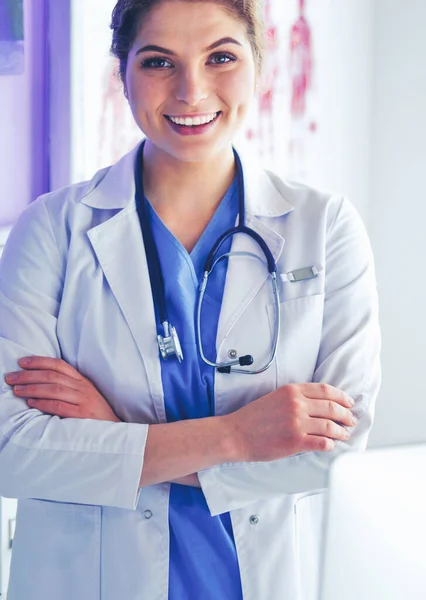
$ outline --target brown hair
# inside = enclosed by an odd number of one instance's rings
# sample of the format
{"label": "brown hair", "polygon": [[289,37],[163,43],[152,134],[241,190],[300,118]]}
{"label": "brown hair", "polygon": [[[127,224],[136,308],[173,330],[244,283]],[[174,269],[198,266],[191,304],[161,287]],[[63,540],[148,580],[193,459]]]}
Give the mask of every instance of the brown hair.
{"label": "brown hair", "polygon": [[[124,83],[127,68],[128,56],[143,20],[154,7],[164,0],[118,0],[112,14],[111,28],[113,33],[111,52],[120,62],[119,71],[122,82]],[[189,2],[215,2],[225,8],[240,20],[246,24],[248,38],[251,44],[258,72],[260,74],[264,53],[264,33],[263,0],[183,0]]]}

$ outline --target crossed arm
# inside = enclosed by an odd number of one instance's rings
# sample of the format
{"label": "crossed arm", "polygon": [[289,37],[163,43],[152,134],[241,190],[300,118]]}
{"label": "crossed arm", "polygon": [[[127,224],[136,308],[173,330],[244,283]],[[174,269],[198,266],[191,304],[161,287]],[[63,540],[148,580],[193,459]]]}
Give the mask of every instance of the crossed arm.
{"label": "crossed arm", "polygon": [[[5,375],[5,382],[12,387],[14,395],[25,400],[29,408],[37,409],[45,414],[54,415],[65,418],[91,419],[118,423],[122,422],[114,412],[106,400],[90,380],[82,375],[70,365],[61,359],[47,357],[31,356],[17,360],[22,369]],[[200,487],[197,472],[172,480],[170,482],[195,487]]]}
{"label": "crossed arm", "polygon": [[[335,439],[348,440],[351,433],[337,423],[352,427],[357,423],[350,412],[353,402],[347,395],[331,386],[319,384],[288,385],[263,397],[253,404],[228,416],[182,421],[175,423],[149,426],[145,450],[144,465],[140,480],[140,487],[168,481],[179,484],[201,487],[197,472],[175,476],[193,469],[199,471],[224,463],[232,463],[245,460],[264,461],[282,458],[301,451],[318,450],[333,450]],[[25,400],[28,406],[47,414],[63,418],[88,419],[117,423],[121,422],[106,400],[91,382],[70,365],[59,359],[35,356],[18,360],[23,370],[8,374],[5,378],[6,383],[13,386],[14,395]]]}
{"label": "crossed arm", "polygon": [[[117,417],[91,383],[74,370],[60,375],[68,377],[68,385],[59,384],[65,398],[58,397],[58,382],[20,382],[32,386],[53,386],[53,396],[44,391],[10,389],[17,381],[2,381],[0,403],[0,494],[12,497],[36,497],[61,501],[135,508],[141,487],[167,481],[202,486],[212,515],[245,506],[260,499],[324,487],[329,461],[340,452],[365,447],[373,416],[374,404],[380,382],[378,325],[374,273],[367,239],[348,208],[336,220],[329,242],[328,260],[329,280],[325,304],[323,338],[313,383],[285,386],[229,415],[168,424],[150,425],[114,422]],[[34,203],[12,235],[6,247],[0,271],[0,368],[4,374],[25,355],[30,356],[37,351],[45,357],[58,357],[62,354],[56,335],[56,317],[60,304],[62,269],[58,261],[58,250],[46,220],[46,210],[41,203]],[[66,366],[57,359],[42,359],[52,361],[47,369],[21,364],[21,377],[54,370],[51,364]],[[356,400],[354,411],[359,420],[354,430],[345,438],[343,424],[350,428],[348,394]],[[63,407],[57,401],[67,403],[68,418],[57,419]],[[40,256],[40,239],[44,247],[44,261]],[[85,399],[84,403],[75,400],[76,394]],[[332,382],[335,388],[323,385],[324,381]],[[80,413],[82,403],[88,412]]]}

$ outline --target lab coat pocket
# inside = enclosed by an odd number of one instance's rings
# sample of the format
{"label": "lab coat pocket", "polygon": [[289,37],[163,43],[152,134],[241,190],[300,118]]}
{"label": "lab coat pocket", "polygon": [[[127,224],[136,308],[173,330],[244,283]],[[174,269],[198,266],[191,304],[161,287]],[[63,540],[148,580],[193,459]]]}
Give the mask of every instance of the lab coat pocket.
{"label": "lab coat pocket", "polygon": [[101,506],[73,504],[34,499],[27,499],[18,501],[17,523],[13,547],[10,584],[8,600],[20,600],[27,598],[34,600],[48,600],[52,599],[71,600],[100,600],[100,553],[101,531]]}
{"label": "lab coat pocket", "polygon": [[[291,383],[311,382],[314,374],[321,341],[324,301],[324,293],[296,298],[280,303],[280,336],[277,349],[277,380],[278,387]],[[272,328],[276,318],[274,305],[268,305],[268,316]]]}
{"label": "lab coat pocket", "polygon": [[322,559],[324,528],[324,519],[327,500],[327,493],[315,493],[303,497],[296,501],[294,508],[295,514],[296,558],[298,570],[299,595],[298,600],[318,600]]}

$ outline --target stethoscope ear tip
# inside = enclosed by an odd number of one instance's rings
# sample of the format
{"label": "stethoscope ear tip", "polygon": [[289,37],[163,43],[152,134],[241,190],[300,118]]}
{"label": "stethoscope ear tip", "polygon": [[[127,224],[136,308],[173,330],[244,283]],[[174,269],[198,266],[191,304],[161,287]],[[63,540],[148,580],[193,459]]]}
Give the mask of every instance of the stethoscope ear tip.
{"label": "stethoscope ear tip", "polygon": [[[238,364],[241,366],[249,366],[253,364],[254,360],[252,355],[247,355],[240,357],[238,360]],[[220,373],[230,374],[232,370],[232,366],[229,365],[227,366],[218,367],[217,370]]]}
{"label": "stethoscope ear tip", "polygon": [[246,355],[239,358],[239,362],[240,366],[249,366],[253,364],[254,360],[252,355]]}

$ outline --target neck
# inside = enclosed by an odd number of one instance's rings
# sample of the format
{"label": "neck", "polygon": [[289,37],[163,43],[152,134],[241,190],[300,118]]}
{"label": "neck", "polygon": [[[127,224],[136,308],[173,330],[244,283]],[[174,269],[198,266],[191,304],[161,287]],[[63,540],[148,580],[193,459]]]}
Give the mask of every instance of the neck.
{"label": "neck", "polygon": [[210,214],[214,212],[233,180],[235,173],[235,162],[232,147],[226,152],[222,152],[221,155],[206,162],[187,162],[179,160],[166,153],[147,140],[144,149],[144,189],[146,195],[158,213],[166,214],[170,212],[179,213],[185,213],[192,211],[199,213]]}

